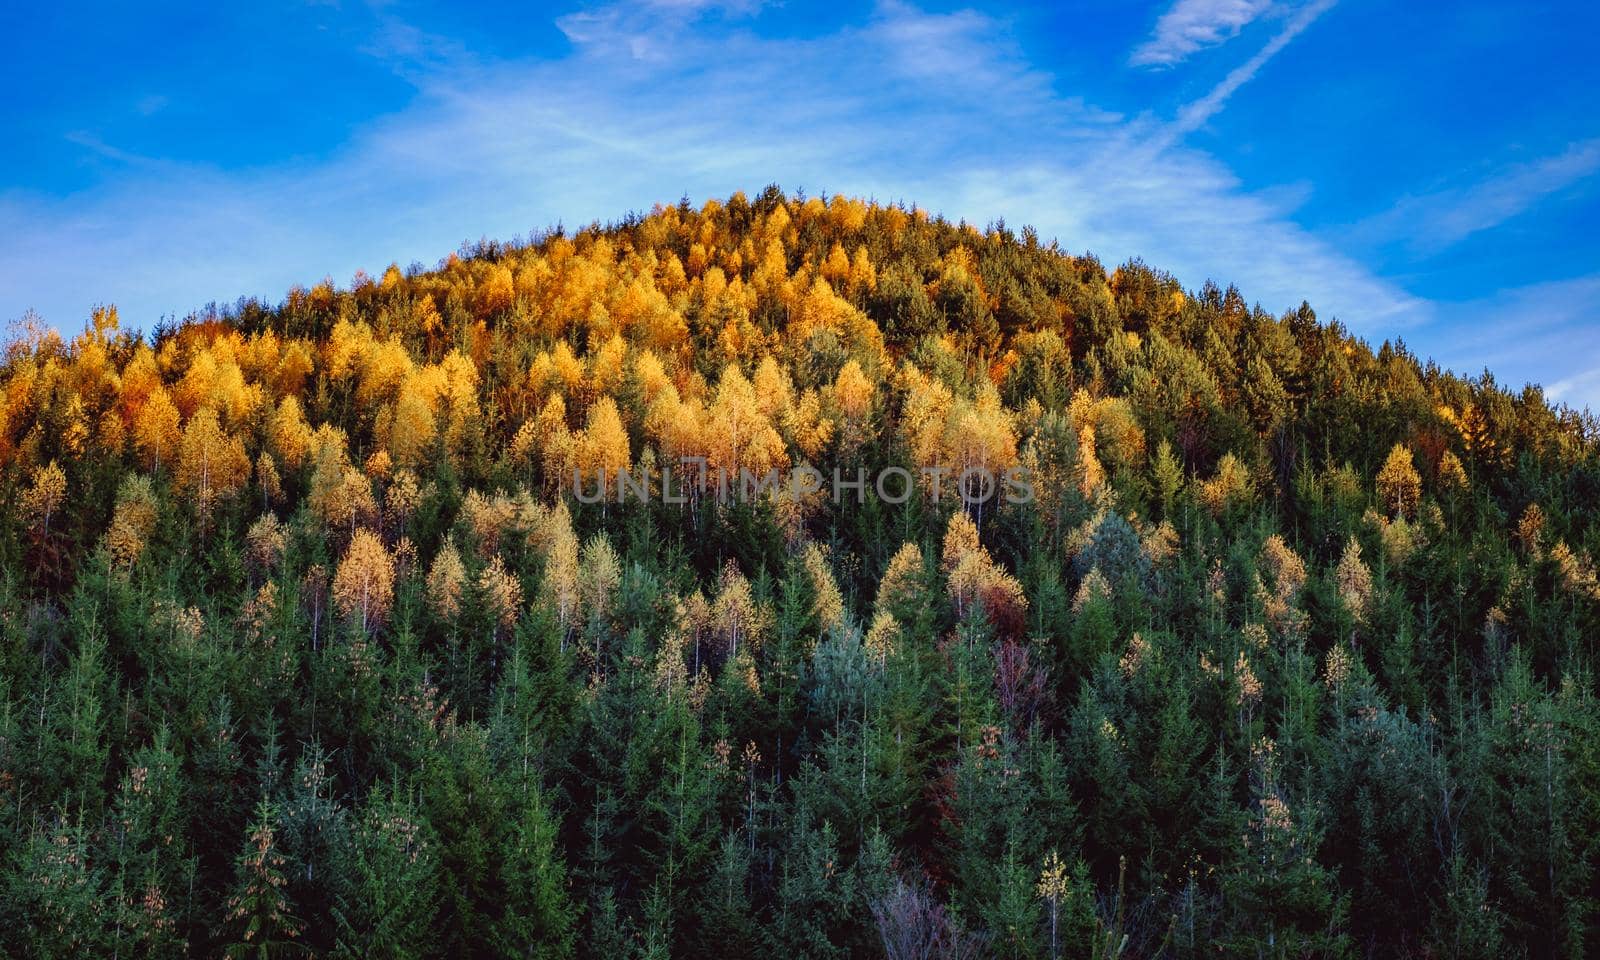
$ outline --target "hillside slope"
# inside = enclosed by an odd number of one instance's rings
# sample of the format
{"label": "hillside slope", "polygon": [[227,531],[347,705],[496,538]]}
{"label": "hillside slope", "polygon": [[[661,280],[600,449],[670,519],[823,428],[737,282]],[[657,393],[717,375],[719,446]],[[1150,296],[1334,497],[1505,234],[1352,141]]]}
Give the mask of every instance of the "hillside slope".
{"label": "hillside slope", "polygon": [[[0,387],[0,953],[23,956],[206,954],[272,945],[330,956],[910,955],[913,942],[1019,957],[1075,955],[1126,933],[1129,955],[1582,955],[1599,938],[1600,732],[1591,640],[1600,626],[1600,464],[1594,421],[1483,377],[1464,381],[1387,344],[1376,352],[1305,307],[1277,318],[1210,284],[1195,292],[1137,261],[1112,269],[998,226],[983,232],[900,207],[768,190],[511,244],[480,243],[439,264],[212,310],[140,338],[106,308],[73,340],[25,328],[8,345]],[[777,470],[777,489],[682,488],[683,476],[757,478]],[[1025,480],[1026,497],[965,485],[966,471]]]}

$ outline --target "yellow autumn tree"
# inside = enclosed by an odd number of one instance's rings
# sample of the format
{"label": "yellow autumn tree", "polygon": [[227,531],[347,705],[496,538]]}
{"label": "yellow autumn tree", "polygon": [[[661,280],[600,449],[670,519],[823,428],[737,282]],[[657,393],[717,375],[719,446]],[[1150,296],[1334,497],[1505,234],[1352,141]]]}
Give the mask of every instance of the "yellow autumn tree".
{"label": "yellow autumn tree", "polygon": [[347,618],[358,619],[361,630],[365,633],[381,625],[386,618],[393,602],[394,560],[378,536],[364,527],[354,535],[338,568],[333,583],[334,602]]}
{"label": "yellow autumn tree", "polygon": [[1078,457],[1079,491],[1085,499],[1092,498],[1096,491],[1105,483],[1105,472],[1097,453],[1096,446],[1097,438],[1095,428],[1092,424],[1084,424],[1078,431]]}
{"label": "yellow autumn tree", "polygon": [[433,410],[426,399],[415,385],[409,383],[401,389],[388,422],[387,450],[394,463],[403,467],[417,467],[435,438],[437,431]]}
{"label": "yellow autumn tree", "polygon": [[789,376],[771,355],[766,355],[757,366],[752,383],[758,410],[772,422],[782,422],[794,404],[794,386]]}
{"label": "yellow autumn tree", "polygon": [[158,385],[149,394],[139,408],[134,424],[134,443],[144,456],[151,470],[158,472],[163,462],[170,462],[182,439],[179,412],[166,390]]}
{"label": "yellow autumn tree", "polygon": [[264,578],[277,569],[286,554],[289,530],[270,512],[264,514],[250,526],[246,536],[246,560],[249,567],[257,576]]}
{"label": "yellow autumn tree", "polygon": [[1362,559],[1362,548],[1353,534],[1347,541],[1336,570],[1336,591],[1357,625],[1366,626],[1371,611],[1373,583],[1371,571]]}
{"label": "yellow autumn tree", "polygon": [[891,613],[909,608],[920,597],[923,587],[924,559],[920,547],[911,541],[903,544],[891,559],[880,582],[874,606],[875,614]]}
{"label": "yellow autumn tree", "polygon": [[404,529],[412,516],[420,506],[423,500],[424,492],[415,473],[409,470],[401,469],[394,474],[385,492],[384,505],[386,515],[395,528]]}
{"label": "yellow autumn tree", "polygon": [[268,426],[269,441],[281,461],[291,469],[296,469],[304,463],[311,449],[313,432],[305,418],[299,400],[290,394],[281,400]]}
{"label": "yellow autumn tree", "polygon": [[[1005,411],[992,384],[986,384],[980,391],[974,404],[959,403],[953,408],[945,429],[944,448],[947,453],[947,464],[955,475],[952,479],[957,484],[966,483],[966,489],[955,491],[963,497],[982,496],[987,488],[998,495],[1000,475],[1017,463],[1017,445],[1010,414]],[[981,519],[985,501],[976,504]]]}
{"label": "yellow autumn tree", "polygon": [[480,409],[478,397],[479,373],[472,359],[459,351],[451,351],[440,361],[439,368],[442,380],[442,399],[445,424],[443,430],[448,450],[454,456],[458,455],[467,435],[479,427]]}
{"label": "yellow autumn tree", "polygon": [[503,264],[495,264],[489,268],[488,274],[478,292],[477,306],[480,317],[488,318],[509,311],[515,302],[515,292],[514,279],[508,267]]}
{"label": "yellow autumn tree", "polygon": [[893,616],[885,612],[877,612],[862,637],[862,644],[871,658],[881,667],[886,664],[888,659],[894,652],[900,640],[900,625]]}
{"label": "yellow autumn tree", "polygon": [[30,528],[48,535],[50,522],[64,500],[67,488],[66,475],[54,459],[47,464],[34,469],[30,483],[23,495],[21,507],[23,516],[27,518]]}
{"label": "yellow autumn tree", "polygon": [[964,617],[974,601],[981,601],[988,620],[1003,634],[1020,634],[1028,602],[1020,583],[995,561],[981,544],[976,526],[964,511],[957,511],[949,520],[941,551],[941,571],[945,574],[947,591],[954,604],[957,618]]}
{"label": "yellow autumn tree", "polygon": [[1415,467],[1411,450],[1403,444],[1397,443],[1391,450],[1376,478],[1377,493],[1381,505],[1391,516],[1408,517],[1413,514],[1420,498],[1421,488],[1421,479]]}
{"label": "yellow autumn tree", "polygon": [[1446,450],[1440,459],[1437,477],[1439,488],[1446,492],[1458,492],[1467,490],[1471,485],[1461,461],[1454,451]]}
{"label": "yellow autumn tree", "polygon": [[950,517],[942,544],[940,570],[947,576],[958,566],[962,559],[971,554],[978,554],[985,563],[989,561],[987,550],[981,545],[978,529],[969,516],[963,511],[957,511]]}
{"label": "yellow autumn tree", "polygon": [[842,413],[847,419],[858,420],[864,418],[868,411],[873,397],[873,385],[863,372],[859,363],[852,358],[842,366],[833,384],[834,395]]}
{"label": "yellow autumn tree", "polygon": [[1267,620],[1281,632],[1299,632],[1307,618],[1295,605],[1307,578],[1307,571],[1303,561],[1277,533],[1266,538],[1259,556],[1258,567],[1267,580],[1263,585],[1263,607]]}
{"label": "yellow autumn tree", "polygon": [[603,622],[609,619],[621,581],[621,563],[609,541],[602,535],[597,534],[586,543],[582,550],[579,572],[579,591],[582,603],[591,622]]}
{"label": "yellow autumn tree", "polygon": [[346,466],[340,471],[338,481],[328,493],[324,501],[325,516],[330,522],[349,529],[350,535],[354,535],[357,522],[370,522],[376,518],[378,511],[371,480],[360,470],[352,466]]}
{"label": "yellow autumn tree", "polygon": [[631,468],[632,462],[628,438],[615,401],[607,395],[591,406],[587,423],[577,443],[577,465],[585,490],[599,486],[603,474],[605,492],[608,499],[615,495],[619,482],[618,476]]}
{"label": "yellow autumn tree", "polygon": [[128,475],[119,486],[111,524],[105,535],[105,543],[114,563],[123,567],[131,566],[138,560],[156,529],[159,513],[159,506],[150,478],[138,475]]}
{"label": "yellow autumn tree", "polygon": [[541,518],[530,537],[536,550],[543,554],[545,565],[540,591],[542,599],[555,616],[562,631],[562,650],[575,625],[580,608],[579,542],[574,532],[566,506],[563,501]]}
{"label": "yellow autumn tree", "polygon": [[479,594],[490,618],[495,639],[499,639],[514,629],[518,618],[522,601],[522,588],[520,580],[506,568],[500,556],[495,555],[480,572],[478,579]]}
{"label": "yellow autumn tree", "polygon": [[241,440],[225,433],[214,410],[206,408],[197,412],[185,428],[179,451],[178,487],[193,496],[199,516],[207,518],[216,501],[241,487],[249,477],[251,464]]}
{"label": "yellow autumn tree", "polygon": [[821,630],[826,633],[840,627],[844,621],[844,600],[822,550],[816,543],[808,544],[802,555],[802,566],[812,589],[813,600],[812,611]]}
{"label": "yellow autumn tree", "polygon": [[730,559],[725,565],[719,577],[717,593],[710,608],[710,627],[714,637],[731,662],[752,647],[759,649],[769,625],[767,613],[759,605],[749,582]]}
{"label": "yellow autumn tree", "polygon": [[255,478],[266,505],[281,502],[284,496],[281,478],[275,462],[270,453],[262,451],[257,458],[255,466]]}
{"label": "yellow autumn tree", "polygon": [[868,416],[870,412],[874,393],[873,385],[863,372],[858,362],[852,358],[841,368],[832,386],[832,393],[842,421],[840,436],[841,447],[847,457],[865,442],[869,434]]}
{"label": "yellow autumn tree", "polygon": [[436,554],[426,579],[427,598],[436,616],[447,623],[453,623],[460,614],[467,578],[465,567],[452,540],[447,539]]}
{"label": "yellow autumn tree", "polygon": [[708,467],[714,471],[720,469],[728,476],[730,485],[738,482],[742,469],[758,476],[784,464],[786,457],[783,441],[761,410],[754,388],[735,365],[730,364],[723,369],[712,405],[707,411],[704,438]]}
{"label": "yellow autumn tree", "polygon": [[1254,483],[1246,466],[1230,452],[1223,455],[1218,464],[1216,474],[1200,485],[1200,499],[1214,515],[1219,515],[1236,505],[1248,502],[1253,495]]}

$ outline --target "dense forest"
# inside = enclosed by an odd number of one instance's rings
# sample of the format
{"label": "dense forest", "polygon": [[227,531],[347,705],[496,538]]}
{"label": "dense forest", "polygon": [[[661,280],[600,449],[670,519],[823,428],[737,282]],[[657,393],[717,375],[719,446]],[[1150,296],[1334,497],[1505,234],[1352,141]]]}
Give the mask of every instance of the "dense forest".
{"label": "dense forest", "polygon": [[[1196,291],[1136,260],[1113,269],[997,223],[984,231],[909,207],[766,191],[508,243],[471,243],[441,263],[291,290],[280,304],[246,300],[131,334],[107,306],[68,340],[33,320],[12,332],[0,371],[0,954],[18,957],[1215,957],[1582,957],[1600,944],[1600,722],[1592,640],[1600,627],[1600,432],[1593,417],[1422,361],[1397,342],[1376,350],[1305,306],[1278,317],[1211,283]],[[584,502],[571,475],[653,471],[689,458],[726,470],[908,471],[918,487],[903,503],[812,494]],[[1031,500],[934,497],[925,467],[1026,470]]]}

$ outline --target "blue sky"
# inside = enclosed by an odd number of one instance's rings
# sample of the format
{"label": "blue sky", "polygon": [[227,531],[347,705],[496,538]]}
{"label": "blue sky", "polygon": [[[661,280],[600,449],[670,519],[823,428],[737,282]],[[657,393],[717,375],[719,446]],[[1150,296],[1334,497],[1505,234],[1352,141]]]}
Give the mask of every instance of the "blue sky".
{"label": "blue sky", "polygon": [[1600,14],[1588,4],[1382,4],[1369,0],[1180,0],[1001,5],[659,0],[609,4],[358,3],[24,6],[7,14],[11,48],[0,69],[9,97],[0,110],[0,320],[34,309],[58,330],[79,330],[94,303],[115,302],[131,327],[246,294],[278,300],[291,285],[418,261],[432,265],[466,239],[509,238],[552,224],[611,219],[686,195],[696,201],[765,185],[911,201],[954,218],[1036,225],[1042,235],[1115,264],[1136,255],[1194,287],[1213,277],[1276,312],[1305,300],[1375,343],[1400,336],[1417,352],[1467,374],[1491,367],[1503,383],[1541,382],[1555,399],[1600,410],[1600,68],[1591,50]]}

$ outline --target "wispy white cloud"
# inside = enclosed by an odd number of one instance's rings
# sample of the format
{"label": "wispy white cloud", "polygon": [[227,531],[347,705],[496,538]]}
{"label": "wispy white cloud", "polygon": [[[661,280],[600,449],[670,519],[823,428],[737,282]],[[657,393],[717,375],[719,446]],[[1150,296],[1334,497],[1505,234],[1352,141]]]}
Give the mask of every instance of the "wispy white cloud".
{"label": "wispy white cloud", "polygon": [[1600,173],[1600,137],[1569,144],[1561,153],[1528,162],[1505,165],[1483,180],[1419,195],[1403,197],[1391,208],[1355,226],[1353,235],[1378,240],[1399,237],[1415,252],[1433,255],[1475,234],[1503,224],[1538,206],[1542,201]]}
{"label": "wispy white cloud", "polygon": [[1568,279],[1515,286],[1475,300],[1423,304],[1419,307],[1423,345],[1411,344],[1412,349],[1459,373],[1473,377],[1488,368],[1502,385],[1516,390],[1526,383],[1544,383],[1547,398],[1600,413],[1600,290],[1600,272]]}
{"label": "wispy white cloud", "polygon": [[684,30],[701,19],[714,15],[730,18],[748,17],[758,13],[763,5],[762,0],[645,0],[639,3],[618,3],[580,10],[556,18],[556,26],[575,46],[595,48],[603,46],[626,52],[631,59],[665,61],[670,60]]}
{"label": "wispy white cloud", "polygon": [[[432,263],[462,239],[505,238],[556,222],[583,223],[687,195],[698,200],[768,183],[911,201],[956,218],[1030,223],[1071,250],[1093,250],[1110,264],[1138,255],[1196,286],[1208,277],[1238,283],[1246,295],[1276,312],[1309,298],[1323,316],[1340,316],[1357,332],[1381,332],[1417,309],[1415,299],[1295,224],[1283,195],[1251,192],[1218,160],[1171,137],[1168,123],[1118,116],[1059,92],[998,23],[977,13],[929,14],[905,5],[885,5],[868,22],[809,39],[765,39],[719,15],[697,20],[680,9],[593,10],[571,52],[557,61],[435,64],[430,43],[427,69],[405,74],[419,89],[412,107],[367,125],[329,159],[240,172],[198,167],[134,169],[114,185],[63,198],[0,193],[0,314],[14,316],[33,305],[59,326],[74,327],[97,300],[118,302],[132,325],[246,293],[278,298],[290,285],[416,259]],[[633,37],[672,35],[640,57]],[[964,79],[956,90],[928,78],[941,69]]]}
{"label": "wispy white cloud", "polygon": [[1295,11],[1280,31],[1252,57],[1228,73],[1226,77],[1205,95],[1182,108],[1173,125],[1172,134],[1181,135],[1197,130],[1223,109],[1227,102],[1238,89],[1253,79],[1266,64],[1335,4],[1336,0],[1317,0]]}
{"label": "wispy white cloud", "polygon": [[1563,403],[1576,409],[1586,409],[1592,412],[1600,411],[1600,366],[1594,366],[1580,371],[1552,382],[1545,390],[1546,396],[1551,400]]}
{"label": "wispy white cloud", "polygon": [[1272,6],[1272,0],[1178,0],[1158,20],[1150,38],[1135,49],[1129,57],[1130,65],[1161,67],[1180,63],[1201,50],[1219,45],[1237,36],[1244,27],[1267,13]]}
{"label": "wispy white cloud", "polygon": [[88,151],[99,158],[121,164],[148,164],[152,162],[149,158],[124,150],[106,142],[96,134],[82,130],[75,130],[64,135],[65,140]]}

